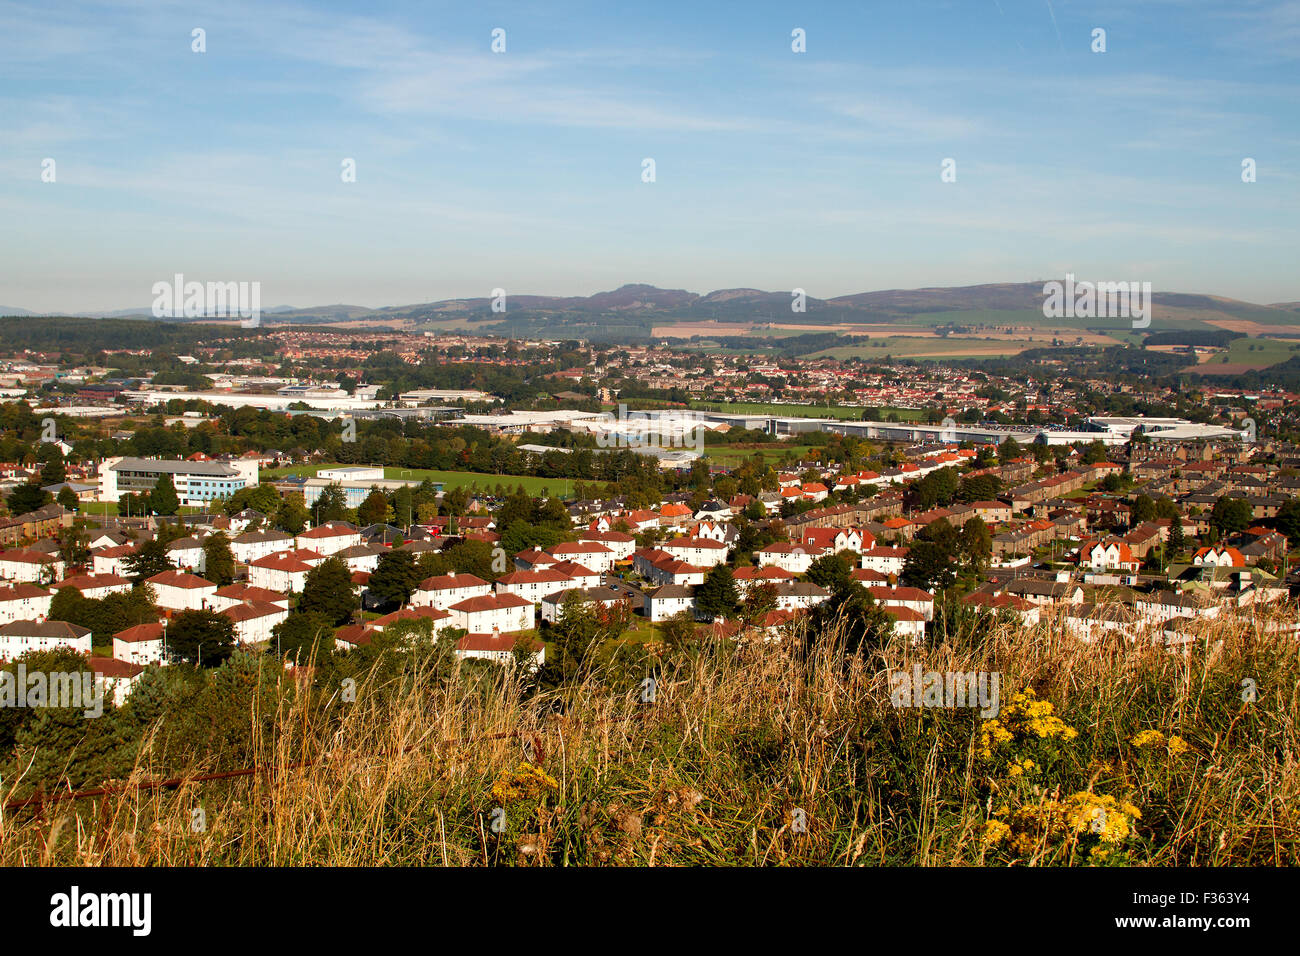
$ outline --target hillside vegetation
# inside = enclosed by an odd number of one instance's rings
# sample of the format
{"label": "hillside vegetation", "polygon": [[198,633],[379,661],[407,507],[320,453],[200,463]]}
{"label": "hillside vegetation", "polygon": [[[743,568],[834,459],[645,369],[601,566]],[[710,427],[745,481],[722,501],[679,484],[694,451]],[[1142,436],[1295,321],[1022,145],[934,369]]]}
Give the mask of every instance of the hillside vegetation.
{"label": "hillside vegetation", "polygon": [[[696,638],[574,667],[563,684],[534,689],[496,665],[456,663],[445,645],[410,630],[403,639],[346,663],[324,662],[305,683],[264,658],[240,655],[210,674],[167,678],[188,690],[158,684],[112,718],[151,703],[129,781],[258,766],[251,775],[6,810],[0,820],[0,863],[87,865],[692,865],[1274,865],[1299,863],[1297,644],[1271,629],[1296,617],[1291,609],[1207,623],[1187,652],[1115,642],[1081,643],[1052,620],[1034,628],[955,614],[920,648],[896,638],[849,653],[841,631],[741,646]],[[986,720],[974,709],[893,706],[890,675],[919,665],[923,671],[999,673],[1000,713]],[[30,772],[58,775],[29,734],[17,742],[5,781],[6,800],[32,793]]]}

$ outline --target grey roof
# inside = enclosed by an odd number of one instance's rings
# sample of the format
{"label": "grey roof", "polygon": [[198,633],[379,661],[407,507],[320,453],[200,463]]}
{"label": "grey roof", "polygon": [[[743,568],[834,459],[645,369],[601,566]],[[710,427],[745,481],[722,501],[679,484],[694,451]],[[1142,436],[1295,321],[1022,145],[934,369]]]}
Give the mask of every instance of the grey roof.
{"label": "grey roof", "polygon": [[247,532],[239,535],[232,539],[232,543],[245,544],[264,542],[277,543],[292,540],[293,536],[279,531],[265,531],[263,532]]}
{"label": "grey roof", "polygon": [[787,596],[829,597],[830,591],[812,582],[802,581],[777,581],[774,586],[777,594]]}
{"label": "grey roof", "polygon": [[84,627],[61,621],[48,621],[40,622],[28,620],[18,620],[0,627],[0,634],[31,637],[68,638],[82,638],[90,635],[91,631]]}
{"label": "grey roof", "polygon": [[562,589],[547,595],[543,598],[543,602],[560,604],[570,594],[575,594],[583,601],[604,603],[626,600],[631,601],[635,604],[634,597],[640,596],[629,590],[622,590],[604,586],[588,588],[570,588]]}
{"label": "grey roof", "polygon": [[681,598],[693,598],[695,587],[673,584],[666,584],[652,591],[645,591],[647,598],[654,600]]}
{"label": "grey roof", "polygon": [[111,466],[112,471],[141,471],[154,473],[207,475],[217,477],[234,477],[240,473],[230,465],[222,462],[197,462],[127,457]]}

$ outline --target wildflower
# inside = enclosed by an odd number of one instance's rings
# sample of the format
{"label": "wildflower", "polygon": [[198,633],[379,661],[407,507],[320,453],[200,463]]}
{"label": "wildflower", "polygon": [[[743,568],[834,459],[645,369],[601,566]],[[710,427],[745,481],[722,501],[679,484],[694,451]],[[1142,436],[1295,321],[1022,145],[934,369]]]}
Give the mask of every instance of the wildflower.
{"label": "wildflower", "polygon": [[503,771],[497,778],[492,787],[492,795],[499,803],[508,803],[513,801],[538,799],[547,792],[558,789],[558,782],[539,768],[523,761],[515,771]]}
{"label": "wildflower", "polygon": [[1184,739],[1177,735],[1170,735],[1166,737],[1164,733],[1156,729],[1142,730],[1132,738],[1130,742],[1139,749],[1145,749],[1151,747],[1158,747],[1163,745],[1170,756],[1177,756],[1189,751],[1191,747]]}
{"label": "wildflower", "polygon": [[1114,848],[1134,834],[1134,824],[1141,816],[1139,809],[1131,803],[1112,796],[1083,791],[1058,800],[1043,796],[1035,803],[1026,804],[1009,811],[1004,805],[984,826],[983,840],[987,845],[1002,844],[1013,854],[1028,856],[1049,845],[1052,840],[1075,834],[1087,841],[1089,858],[1095,861],[1105,860]]}
{"label": "wildflower", "polygon": [[1160,731],[1155,729],[1148,729],[1140,732],[1131,739],[1131,743],[1138,748],[1143,748],[1163,744],[1165,740],[1164,734]]}
{"label": "wildflower", "polygon": [[[1020,741],[1057,739],[1070,740],[1078,736],[1078,732],[1054,714],[1054,705],[1047,701],[1038,700],[1031,689],[1015,695],[999,717],[984,721],[980,729],[980,757],[986,761],[992,761],[994,749],[1001,745]],[[1009,769],[1011,776],[1020,776],[1033,767],[1032,763],[1027,765],[1013,761]]]}
{"label": "wildflower", "polygon": [[982,838],[983,842],[990,845],[999,843],[1008,835],[1011,833],[1011,827],[1007,824],[998,820],[990,820],[985,823]]}
{"label": "wildflower", "polygon": [[1086,791],[1073,794],[1059,805],[1059,815],[1066,827],[1076,833],[1090,832],[1096,834],[1102,843],[1115,844],[1120,842],[1131,834],[1133,821],[1140,818],[1140,812],[1132,803],[1118,801],[1112,796],[1102,796]]}

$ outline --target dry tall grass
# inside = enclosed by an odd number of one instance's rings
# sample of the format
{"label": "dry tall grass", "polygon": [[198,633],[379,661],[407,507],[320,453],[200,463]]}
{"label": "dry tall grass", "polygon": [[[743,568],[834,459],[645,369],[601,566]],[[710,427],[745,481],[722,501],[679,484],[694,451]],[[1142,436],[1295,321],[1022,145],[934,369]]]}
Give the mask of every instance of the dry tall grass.
{"label": "dry tall grass", "polygon": [[[820,640],[804,658],[779,645],[716,648],[666,666],[651,704],[634,688],[618,691],[601,671],[558,693],[528,697],[513,678],[444,679],[422,664],[399,685],[362,682],[355,702],[284,690],[267,733],[253,742],[265,771],[252,777],[53,804],[44,811],[7,811],[0,820],[0,863],[8,865],[562,865],[567,864],[926,865],[1110,863],[1208,865],[1294,864],[1300,831],[1297,807],[1297,643],[1268,629],[1295,616],[1292,608],[1209,622],[1190,650],[1174,652],[1119,640],[1082,644],[1053,619],[1029,630],[1001,622],[974,647],[963,635],[920,648],[897,639],[870,655],[847,661],[835,639]],[[895,708],[890,701],[888,675],[918,663],[927,671],[999,672],[1003,707],[1022,688],[1034,691],[1078,737],[1017,740],[988,761],[980,753],[982,719],[971,709]],[[1115,797],[1142,812],[1113,854],[1089,853],[1098,840],[1084,830],[1050,824],[1043,807],[1077,793]],[[1187,741],[1187,752],[1134,745],[1135,735],[1151,728]],[[1018,819],[1019,840],[988,841],[989,821]],[[146,748],[133,777],[154,777]],[[1033,770],[1016,776],[1006,768],[1032,756]],[[196,808],[205,816],[202,830],[192,828]]]}

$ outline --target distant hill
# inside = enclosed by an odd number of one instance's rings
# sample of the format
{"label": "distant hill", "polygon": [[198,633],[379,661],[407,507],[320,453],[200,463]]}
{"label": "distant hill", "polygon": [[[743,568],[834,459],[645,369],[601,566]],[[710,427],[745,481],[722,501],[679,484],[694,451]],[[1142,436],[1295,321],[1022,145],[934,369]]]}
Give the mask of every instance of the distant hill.
{"label": "distant hill", "polygon": [[[721,289],[702,294],[635,283],[587,296],[508,295],[506,312],[494,312],[488,296],[375,308],[343,304],[302,307],[278,306],[263,309],[264,324],[339,324],[441,329],[459,328],[503,335],[635,340],[671,334],[661,331],[677,323],[712,324],[727,334],[746,334],[751,327],[853,325],[945,328],[959,326],[988,327],[1063,325],[1086,323],[1086,327],[1121,329],[1129,325],[1126,319],[1048,320],[1041,316],[1044,281],[869,291],[825,299],[806,296],[804,312],[791,311],[792,292],[742,288]],[[1300,303],[1256,304],[1208,294],[1154,292],[1152,300],[1163,328],[1219,329],[1266,334],[1274,326],[1280,332],[1300,332]],[[149,308],[78,314],[92,318],[151,317]],[[11,315],[32,315],[24,310],[0,310]]]}

